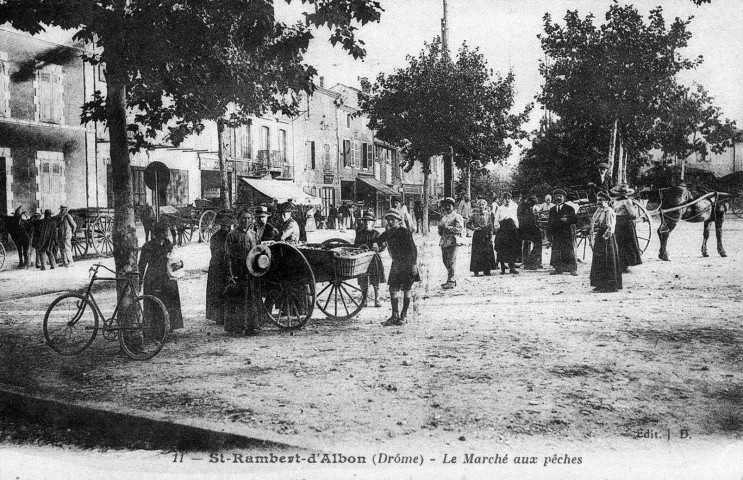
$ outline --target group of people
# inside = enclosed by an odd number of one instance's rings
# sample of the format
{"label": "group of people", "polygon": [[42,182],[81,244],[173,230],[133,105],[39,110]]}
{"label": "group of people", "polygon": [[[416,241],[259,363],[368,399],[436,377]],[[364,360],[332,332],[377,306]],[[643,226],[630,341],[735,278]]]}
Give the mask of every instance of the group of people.
{"label": "group of people", "polygon": [[28,219],[27,214],[20,205],[12,215],[2,215],[2,223],[16,246],[19,257],[18,268],[31,268],[31,256],[35,253],[34,265],[40,270],[53,269],[57,266],[70,267],[73,263],[72,241],[77,225],[66,205],[61,205],[59,214],[55,216],[50,209],[46,209],[43,214],[35,213]]}
{"label": "group of people", "polygon": [[225,211],[219,213],[216,220],[220,228],[212,237],[210,241],[211,256],[207,278],[206,311],[206,318],[224,326],[226,332],[236,336],[257,334],[260,325],[261,315],[265,314],[260,306],[261,296],[256,277],[251,276],[248,268],[249,252],[256,246],[271,241],[283,241],[289,243],[296,243],[300,241],[300,226],[293,216],[295,209],[291,203],[287,203],[277,208],[281,215],[280,229],[267,220],[273,215],[264,204],[257,207],[252,215],[248,209],[240,211],[234,219],[234,230],[232,214]]}
{"label": "group of people", "polygon": [[[485,199],[479,199],[473,206],[467,196],[458,203],[452,198],[445,198],[441,202],[443,216],[438,227],[443,262],[447,271],[447,279],[441,286],[446,289],[457,287],[456,265],[458,238],[473,231],[470,270],[476,276],[489,274],[500,267],[500,274],[519,274],[518,267],[522,266],[526,270],[542,269],[542,230],[539,225],[539,217],[542,212],[548,212],[546,220],[546,239],[551,248],[550,264],[553,268],[551,275],[567,274],[578,276],[576,249],[576,229],[580,207],[577,193],[556,189],[540,203],[536,196],[529,196],[522,203],[518,194],[515,200],[510,192],[503,193],[501,201],[495,200],[489,205]],[[622,288],[622,274],[627,272],[629,267],[641,264],[641,257],[634,224],[638,214],[630,196],[635,192],[625,184],[613,186],[607,174],[608,164],[600,163],[589,184],[589,203],[597,205],[588,225],[590,237],[594,239],[590,283],[596,293],[615,292]]]}
{"label": "group of people", "polygon": [[[364,224],[363,216],[368,209],[361,204],[355,205],[349,202],[344,202],[338,207],[331,205],[328,212],[327,219],[325,224],[328,229],[337,229],[341,231],[350,230],[356,230]],[[392,209],[399,213],[402,219],[402,225],[409,230],[415,232],[420,230],[420,226],[418,222],[422,219],[422,207],[419,202],[416,202],[415,214],[418,221],[414,220],[407,207],[398,196],[391,199]]]}

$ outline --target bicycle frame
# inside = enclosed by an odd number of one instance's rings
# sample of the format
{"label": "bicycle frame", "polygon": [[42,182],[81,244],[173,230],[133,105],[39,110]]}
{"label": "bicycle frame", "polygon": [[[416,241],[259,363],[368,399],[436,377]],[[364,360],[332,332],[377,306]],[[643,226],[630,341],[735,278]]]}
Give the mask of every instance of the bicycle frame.
{"label": "bicycle frame", "polygon": [[[133,276],[120,277],[122,276],[106,277],[101,277],[97,276],[98,267],[102,267],[110,271],[112,271],[101,264],[97,264],[89,270],[94,272],[86,289],[84,295],[85,301],[89,300],[96,310],[96,312],[103,321],[103,325],[100,329],[106,331],[119,330],[118,326],[112,328],[105,325],[106,323],[117,318],[117,314],[125,295],[129,292],[133,299],[136,296],[138,289],[134,289]],[[92,290],[93,284],[98,281],[126,281],[126,286],[119,295],[117,288],[117,301],[113,312],[109,318],[106,318],[94,297]],[[75,322],[80,318],[76,318],[71,321]],[[83,315],[81,310],[80,315]]]}

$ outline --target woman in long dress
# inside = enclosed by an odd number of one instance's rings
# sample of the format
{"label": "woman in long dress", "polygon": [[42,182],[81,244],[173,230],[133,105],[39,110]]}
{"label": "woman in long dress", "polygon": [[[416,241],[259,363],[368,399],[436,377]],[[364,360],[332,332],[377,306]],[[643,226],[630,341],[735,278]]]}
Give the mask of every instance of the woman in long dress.
{"label": "woman in long dress", "polygon": [[493,221],[493,216],[488,209],[486,200],[478,200],[477,207],[467,221],[466,228],[474,231],[472,239],[470,270],[477,277],[481,271],[487,276],[491,275],[491,270],[496,269],[496,265],[492,237],[494,228]]}
{"label": "woman in long dress", "polygon": [[638,216],[636,208],[633,202],[627,197],[635,192],[625,184],[621,184],[611,191],[619,195],[618,199],[614,203],[613,208],[616,214],[616,229],[615,236],[618,249],[618,260],[620,269],[624,272],[628,272],[630,266],[634,266],[642,264],[641,254],[637,238],[635,226],[635,221]]}
{"label": "woman in long dress", "polygon": [[169,315],[170,321],[170,331],[184,327],[178,284],[177,280],[169,278],[167,265],[168,255],[173,251],[173,244],[168,238],[168,228],[164,223],[158,222],[153,226],[152,239],[144,244],[141,250],[138,267],[143,283],[143,293],[147,295],[153,295],[162,301]]}
{"label": "woman in long dress", "polygon": [[246,262],[249,251],[258,244],[253,229],[249,228],[250,214],[246,209],[238,215],[236,228],[227,235],[225,243],[225,256],[228,270],[227,285],[224,296],[224,328],[227,333],[234,335],[256,335],[259,321],[258,307],[260,300],[260,294],[256,279],[250,275]]}
{"label": "woman in long dress", "polygon": [[225,254],[225,248],[226,238],[231,229],[231,221],[228,215],[221,211],[217,216],[216,221],[220,227],[218,231],[214,233],[210,240],[210,248],[211,254],[207,279],[206,294],[206,318],[214,321],[219,325],[224,325],[224,304],[222,296],[227,285],[228,269]]}
{"label": "woman in long dress", "polygon": [[594,238],[593,251],[593,257],[590,274],[590,285],[594,287],[594,292],[599,293],[615,292],[622,288],[622,272],[618,260],[618,251],[615,237],[616,215],[613,209],[608,205],[609,197],[605,192],[598,192],[597,199],[599,206],[592,218],[590,235]]}

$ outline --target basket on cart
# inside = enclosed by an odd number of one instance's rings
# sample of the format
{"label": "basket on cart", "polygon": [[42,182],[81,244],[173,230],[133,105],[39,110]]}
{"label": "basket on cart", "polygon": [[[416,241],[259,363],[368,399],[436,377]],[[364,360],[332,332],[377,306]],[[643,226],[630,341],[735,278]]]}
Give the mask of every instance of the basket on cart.
{"label": "basket on cart", "polygon": [[340,277],[352,278],[366,273],[376,253],[367,250],[353,247],[338,247],[331,250],[335,253],[337,273]]}

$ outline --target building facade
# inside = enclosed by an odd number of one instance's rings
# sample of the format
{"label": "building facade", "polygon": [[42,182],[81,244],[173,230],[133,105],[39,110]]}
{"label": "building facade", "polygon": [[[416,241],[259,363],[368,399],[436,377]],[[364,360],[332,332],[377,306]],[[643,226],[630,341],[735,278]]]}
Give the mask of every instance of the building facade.
{"label": "building facade", "polygon": [[[90,66],[81,60],[85,47],[52,42],[2,27],[0,31],[0,211],[9,212],[21,204],[28,212],[67,204],[72,208],[113,208],[109,133],[103,124],[80,124],[81,107],[97,89],[106,95],[105,65]],[[243,178],[292,182],[305,193],[321,199],[324,212],[346,201],[372,209],[380,216],[388,210],[393,196],[404,198],[410,209],[423,195],[423,174],[419,164],[407,172],[402,171],[400,151],[375,137],[358,105],[359,90],[340,84],[326,89],[321,78],[320,85],[311,96],[302,98],[301,114],[293,118],[273,114],[252,118],[248,125],[225,129],[223,137],[223,148],[229,180],[229,197],[238,200]],[[188,137],[178,148],[168,145],[166,136],[158,140],[155,148],[132,155],[133,205],[154,204],[153,193],[144,184],[144,169],[155,160],[164,163],[171,172],[166,198],[168,204],[178,206],[192,204],[198,199],[218,199],[220,194],[217,128],[215,122],[206,122],[204,132]],[[18,73],[27,60],[54,51],[53,61],[40,65],[29,74],[19,77]],[[436,168],[434,168],[429,195],[437,196]]]}
{"label": "building facade", "polygon": [[[83,64],[81,57],[83,50],[79,47],[57,43],[2,27],[0,31],[0,212],[9,212],[20,206],[29,213],[49,208],[56,212],[61,204],[68,204],[71,208],[87,206],[92,198],[89,187],[95,160],[93,153],[95,143],[92,129],[81,124],[80,109],[90,92],[85,89],[93,74],[93,69]],[[45,56],[50,62],[33,62],[39,56]]]}

